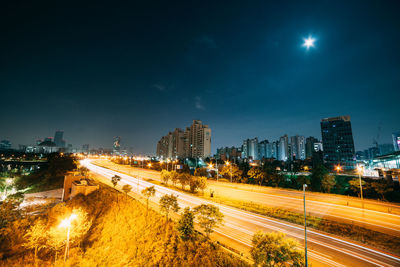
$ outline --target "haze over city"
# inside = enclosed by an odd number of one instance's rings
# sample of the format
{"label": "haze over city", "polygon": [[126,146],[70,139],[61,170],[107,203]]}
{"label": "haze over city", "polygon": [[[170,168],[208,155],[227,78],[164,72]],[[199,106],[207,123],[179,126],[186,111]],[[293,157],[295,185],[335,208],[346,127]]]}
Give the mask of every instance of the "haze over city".
{"label": "haze over city", "polygon": [[[10,4],[4,8],[0,21],[7,26],[1,33],[0,53],[2,58],[0,84],[3,99],[0,116],[1,124],[0,138],[10,139],[15,148],[20,144],[33,144],[36,139],[54,135],[54,130],[63,130],[66,141],[78,147],[88,143],[93,147],[111,147],[114,136],[121,136],[122,146],[131,147],[138,153],[154,154],[157,140],[168,131],[189,125],[193,119],[200,119],[212,128],[212,154],[218,146],[239,146],[243,139],[256,137],[273,140],[284,134],[320,137],[320,122],[322,118],[343,115],[351,116],[356,151],[371,147],[374,138],[379,134],[381,143],[391,143],[391,133],[400,129],[397,111],[400,83],[398,46],[400,39],[397,2],[377,1],[343,3],[326,1],[288,2],[284,4],[260,1],[244,6],[240,2],[220,3],[209,2],[193,3],[144,3],[121,7],[98,3],[79,10],[54,3],[45,7],[36,3]],[[308,49],[301,44],[310,36],[315,39],[314,46]]]}

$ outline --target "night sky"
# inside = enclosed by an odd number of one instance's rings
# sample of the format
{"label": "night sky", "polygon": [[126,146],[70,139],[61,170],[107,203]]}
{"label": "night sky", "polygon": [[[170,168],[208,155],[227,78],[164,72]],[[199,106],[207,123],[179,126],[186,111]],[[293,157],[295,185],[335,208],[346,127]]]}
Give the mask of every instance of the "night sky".
{"label": "night sky", "polygon": [[[399,108],[400,90],[400,1],[292,1],[225,1],[193,1],[171,2],[139,1],[146,4],[119,5],[114,2],[56,6],[53,2],[32,1],[28,4],[22,4],[18,1],[10,1],[0,9],[0,88],[1,92],[0,119],[0,139],[8,138],[16,148],[19,144],[33,144],[36,139],[54,135],[55,130],[65,130],[64,138],[76,148],[86,143],[94,147],[112,147],[113,136],[121,136],[123,147],[132,147],[136,153],[155,153],[157,140],[175,128],[189,126],[193,119],[199,119],[212,128],[212,151],[221,146],[241,145],[243,139],[256,137],[273,141],[283,134],[313,136],[320,138],[320,120],[326,116],[351,115],[356,151],[370,147],[381,127],[379,143],[391,143],[391,132],[400,130]],[[310,35],[316,39],[315,47],[308,50],[302,46],[303,39]]]}

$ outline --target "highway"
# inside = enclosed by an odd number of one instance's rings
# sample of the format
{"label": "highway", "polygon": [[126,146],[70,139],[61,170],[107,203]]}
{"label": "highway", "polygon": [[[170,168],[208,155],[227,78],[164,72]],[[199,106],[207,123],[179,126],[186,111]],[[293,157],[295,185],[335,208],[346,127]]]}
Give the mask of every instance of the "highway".
{"label": "highway", "polygon": [[[116,171],[97,166],[91,163],[90,160],[82,160],[81,164],[86,167],[91,171],[104,177],[109,181],[112,176],[117,175],[121,177],[121,185],[125,184],[129,184],[133,187],[132,191],[140,191],[145,188],[150,186],[154,186],[156,190],[156,197],[152,200],[157,202],[159,198],[165,194],[173,194],[178,196],[179,204],[182,208],[188,206],[193,207],[202,203],[218,205],[224,216],[225,225],[217,229],[217,233],[236,245],[248,248],[251,246],[251,238],[254,232],[258,230],[269,231],[279,231],[285,233],[290,237],[297,238],[302,245],[304,232],[303,227],[285,222],[284,222],[226,206],[217,204],[203,199],[168,188],[162,187],[132,176]],[[316,231],[308,230],[308,235],[309,257],[314,266],[400,266],[400,258],[382,251],[353,242],[345,240]]]}
{"label": "highway", "polygon": [[[362,227],[394,236],[400,238],[400,215],[376,210],[345,205],[344,199],[349,199],[353,203],[355,198],[350,198],[328,194],[323,194],[307,192],[307,214],[344,223],[358,225]],[[303,213],[303,197],[302,192],[275,188],[263,188],[256,186],[219,182],[208,180],[207,190],[213,190],[215,196],[227,199],[234,197],[234,200],[238,201],[251,202],[271,207],[275,207],[289,210],[300,213]],[[160,176],[160,172],[149,170],[133,168],[128,165],[117,165],[108,161],[93,161],[98,165],[107,167],[111,169],[118,169],[125,172],[134,174],[146,179],[161,180]],[[373,208],[377,209],[377,205],[382,204],[377,201],[367,201],[369,207],[373,205]],[[398,209],[400,206],[387,203],[381,203],[385,205]]]}

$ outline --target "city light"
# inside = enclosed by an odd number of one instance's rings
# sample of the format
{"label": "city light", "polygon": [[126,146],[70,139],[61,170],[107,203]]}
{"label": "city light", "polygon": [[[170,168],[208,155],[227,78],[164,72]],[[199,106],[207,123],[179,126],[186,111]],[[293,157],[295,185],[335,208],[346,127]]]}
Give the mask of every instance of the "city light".
{"label": "city light", "polygon": [[66,228],[71,226],[71,222],[77,218],[77,215],[73,213],[73,214],[70,215],[70,217],[63,220],[61,222],[59,226],[61,228]]}
{"label": "city light", "polygon": [[338,172],[342,171],[342,167],[339,165],[338,164],[335,168],[336,171]]}

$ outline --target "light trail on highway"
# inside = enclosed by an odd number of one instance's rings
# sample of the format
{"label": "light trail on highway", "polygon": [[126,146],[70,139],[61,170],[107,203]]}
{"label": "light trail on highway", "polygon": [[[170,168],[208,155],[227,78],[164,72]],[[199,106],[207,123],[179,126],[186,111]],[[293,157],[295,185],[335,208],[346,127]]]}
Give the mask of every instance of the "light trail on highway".
{"label": "light trail on highway", "polygon": [[[303,228],[292,224],[223,205],[209,201],[165,187],[153,184],[126,174],[94,165],[88,160],[82,160],[81,164],[93,172],[110,179],[113,175],[119,175],[121,178],[121,183],[129,184],[133,187],[133,191],[137,190],[139,192],[143,189],[150,186],[154,186],[156,190],[156,197],[157,199],[166,194],[173,194],[178,196],[178,200],[181,207],[194,207],[201,204],[212,204],[218,206],[225,217],[225,225],[216,230],[217,233],[225,236],[234,242],[239,242],[243,245],[250,247],[253,233],[258,230],[269,231],[279,231],[284,233],[288,236],[298,239],[303,244],[303,236],[304,232]],[[362,245],[320,232],[309,230],[308,232],[309,257],[319,265],[332,266],[400,266],[400,257],[366,246]]]}

